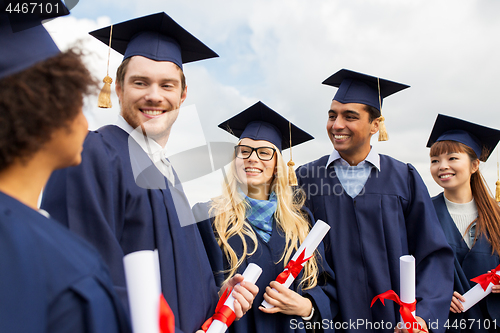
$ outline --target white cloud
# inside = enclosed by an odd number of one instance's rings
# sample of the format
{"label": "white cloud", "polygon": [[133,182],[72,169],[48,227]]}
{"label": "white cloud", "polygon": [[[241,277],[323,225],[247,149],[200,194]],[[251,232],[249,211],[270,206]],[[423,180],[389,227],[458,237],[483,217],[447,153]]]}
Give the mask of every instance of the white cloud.
{"label": "white cloud", "polygon": [[[259,100],[276,110],[316,137],[316,141],[299,146],[294,152],[295,162],[301,164],[331,152],[332,147],[325,132],[326,113],[336,89],[321,85],[324,79],[342,67],[409,84],[410,88],[386,99],[383,111],[391,141],[383,143],[372,141],[379,151],[415,165],[433,194],[440,192],[428,173],[428,151],[425,146],[437,112],[498,128],[500,124],[497,106],[500,48],[497,37],[500,33],[500,22],[495,14],[500,8],[498,0],[443,0],[425,1],[375,0],[323,1],[279,0],[243,2],[224,0],[209,1],[193,0],[184,2],[159,0],[105,0],[106,9],[116,4],[117,11],[110,14],[99,10],[99,1],[86,0],[85,8],[95,4],[95,11],[80,19],[72,17],[57,19],[47,24],[58,44],[65,46],[89,31],[109,24],[111,14],[115,22],[164,10],[178,22],[216,51],[222,57],[184,66],[189,87],[187,105],[196,105],[205,134],[210,141],[226,136],[216,125]],[[105,74],[107,47],[87,36],[86,47],[97,54],[89,63],[100,80]],[[111,121],[109,114],[119,109],[115,100],[113,111],[88,109],[92,123],[100,125]],[[496,152],[482,168],[491,188],[496,180]],[[111,73],[115,71],[122,58],[112,50]],[[79,18],[78,4],[72,12]]]}

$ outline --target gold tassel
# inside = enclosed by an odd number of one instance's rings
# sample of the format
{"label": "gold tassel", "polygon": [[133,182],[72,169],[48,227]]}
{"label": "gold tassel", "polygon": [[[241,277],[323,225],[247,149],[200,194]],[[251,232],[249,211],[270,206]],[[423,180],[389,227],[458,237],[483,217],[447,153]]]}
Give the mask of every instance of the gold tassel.
{"label": "gold tassel", "polygon": [[380,118],[379,116],[379,134],[378,141],[388,141],[388,135],[385,124],[385,119],[382,115]]}
{"label": "gold tassel", "polygon": [[497,180],[496,185],[496,194],[495,198],[497,202],[500,202],[500,180]]}
{"label": "gold tassel", "polygon": [[500,202],[500,170],[499,155],[499,151],[497,148],[497,174],[496,191],[495,200],[498,202]]}
{"label": "gold tassel", "polygon": [[112,107],[111,98],[111,84],[113,81],[111,77],[107,75],[103,80],[104,84],[103,88],[101,90],[98,97],[98,107],[101,108],[110,108]]}
{"label": "gold tassel", "polygon": [[288,168],[288,182],[290,186],[296,186],[299,184],[298,183],[295,172],[293,168],[295,164],[292,159],[292,139],[291,126],[291,122],[289,122],[290,145],[290,160],[287,164]]}
{"label": "gold tassel", "polygon": [[298,183],[294,169],[294,167],[295,163],[291,160],[287,163],[288,169],[288,182],[290,186],[297,186],[298,184]]}
{"label": "gold tassel", "polygon": [[110,55],[112,36],[113,25],[111,25],[110,31],[110,35],[108,53],[107,70],[107,74],[103,80],[104,84],[104,85],[99,94],[98,99],[98,107],[101,108],[112,108],[111,97],[111,84],[113,81],[111,77],[109,75],[109,65]]}
{"label": "gold tassel", "polygon": [[[378,141],[388,141],[388,135],[385,124],[385,118],[382,116],[380,116],[379,119],[379,134]],[[381,99],[380,85],[380,81],[378,77],[377,76],[378,90],[379,104],[379,108],[380,112],[382,112]]]}

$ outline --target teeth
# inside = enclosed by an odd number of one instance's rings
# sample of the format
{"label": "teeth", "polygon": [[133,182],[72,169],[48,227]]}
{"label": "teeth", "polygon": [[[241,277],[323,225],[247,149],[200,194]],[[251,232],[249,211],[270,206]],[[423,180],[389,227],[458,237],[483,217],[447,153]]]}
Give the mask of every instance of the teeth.
{"label": "teeth", "polygon": [[445,175],[439,176],[440,179],[445,179],[449,178],[453,176],[452,174],[447,174]]}
{"label": "teeth", "polygon": [[253,168],[245,168],[245,171],[248,172],[261,172],[261,170]]}
{"label": "teeth", "polygon": [[346,135],[334,135],[334,138],[338,140],[342,140],[347,138],[350,136]]}
{"label": "teeth", "polygon": [[143,110],[142,112],[147,115],[154,116],[161,115],[163,112],[164,111],[148,110]]}

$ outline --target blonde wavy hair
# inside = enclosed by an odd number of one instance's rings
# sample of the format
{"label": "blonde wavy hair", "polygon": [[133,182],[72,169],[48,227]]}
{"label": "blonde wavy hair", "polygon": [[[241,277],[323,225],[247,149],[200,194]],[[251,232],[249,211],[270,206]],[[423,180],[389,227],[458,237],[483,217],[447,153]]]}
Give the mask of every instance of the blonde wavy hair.
{"label": "blonde wavy hair", "polygon": [[[235,166],[235,155],[225,180],[222,186],[222,195],[213,199],[210,209],[210,216],[214,216],[213,226],[216,232],[216,238],[229,263],[230,268],[224,272],[229,274],[224,283],[228,281],[236,272],[239,266],[245,261],[246,257],[254,254],[258,244],[257,236],[250,224],[246,220],[246,211],[249,206],[244,196],[238,189],[245,186],[238,178]],[[276,159],[277,159],[275,176],[271,184],[271,191],[275,191],[277,198],[277,207],[274,217],[277,227],[284,232],[286,241],[285,250],[277,264],[281,262],[288,263],[294,251],[298,249],[298,244],[302,243],[308,234],[310,227],[307,213],[303,213],[301,209],[305,201],[305,195],[302,189],[294,190],[288,185],[287,166],[279,150],[273,145],[276,150]],[[313,257],[307,261],[304,267],[301,283],[303,291],[317,286],[318,265],[317,258],[319,254],[316,250]],[[243,254],[239,259],[227,240],[232,237],[239,237],[243,245]],[[253,250],[250,251],[244,236],[249,236],[253,243]]]}

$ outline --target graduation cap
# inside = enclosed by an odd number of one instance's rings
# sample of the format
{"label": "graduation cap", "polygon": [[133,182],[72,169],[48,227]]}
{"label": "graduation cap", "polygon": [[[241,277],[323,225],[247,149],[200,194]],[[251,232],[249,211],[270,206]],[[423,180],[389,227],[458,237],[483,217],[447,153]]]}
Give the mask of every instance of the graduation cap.
{"label": "graduation cap", "polygon": [[[436,142],[448,140],[462,143],[473,149],[479,159],[484,162],[487,160],[498,143],[500,139],[500,131],[460,119],[444,115],[438,114],[432,130],[431,134],[427,143],[427,147],[431,147]],[[495,200],[500,203],[500,176],[498,176],[499,168],[499,164],[497,160],[497,178]]]}
{"label": "graduation cap", "polygon": [[[41,25],[41,21],[46,17],[43,15],[29,15],[12,17],[7,14],[2,12],[0,15],[0,45],[2,45],[2,51],[0,54],[0,79],[22,71],[38,63],[58,54],[60,51],[45,28]],[[61,15],[66,15],[69,11],[61,11]],[[60,6],[66,7],[59,1]]]}
{"label": "graduation cap", "polygon": [[[163,12],[158,13],[133,19],[113,25],[111,48],[124,55],[124,59],[137,55],[143,56],[156,61],[169,61],[174,63],[182,69],[182,64],[195,61],[216,57],[218,57],[218,55],[177,23],[169,16]],[[100,29],[90,32],[91,35],[107,45],[108,45],[111,34],[111,26]]]}
{"label": "graduation cap", "polygon": [[[90,32],[89,34],[96,38],[118,52],[124,55],[124,60],[133,56],[143,56],[152,60],[159,61],[167,61],[175,63],[179,68],[183,68],[182,64],[215,57],[218,57],[218,55],[177,23],[169,16],[163,12],[158,13],[133,19]],[[108,73],[103,80],[105,84],[97,102],[99,107],[111,108],[110,93],[110,85],[113,81],[109,75],[109,52],[108,55]]]}
{"label": "graduation cap", "polygon": [[[263,140],[271,142],[281,151],[313,139],[315,138],[296,126],[260,101],[245,110],[218,125],[218,127],[241,139],[246,138],[254,140]],[[294,163],[292,159],[291,149],[290,152],[290,160],[287,164],[289,168],[288,173],[289,181],[290,185],[297,186],[297,181],[293,169]]]}
{"label": "graduation cap", "polygon": [[488,159],[491,153],[495,148],[500,138],[500,131],[498,130],[487,127],[456,118],[440,114],[438,114],[432,130],[431,134],[427,143],[427,147],[431,147],[436,142],[448,140],[462,143],[473,149],[479,159],[484,162]]}
{"label": "graduation cap", "polygon": [[[333,86],[339,88],[333,99],[341,103],[359,103],[371,106],[381,111],[383,99],[410,86],[403,84],[349,70],[345,69],[341,69],[322,82],[323,84]],[[387,134],[385,130],[384,119],[385,118],[381,117],[379,141],[386,141]]]}

